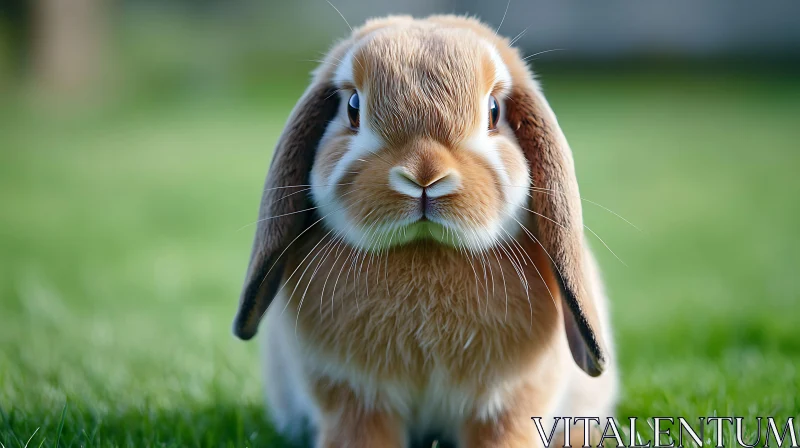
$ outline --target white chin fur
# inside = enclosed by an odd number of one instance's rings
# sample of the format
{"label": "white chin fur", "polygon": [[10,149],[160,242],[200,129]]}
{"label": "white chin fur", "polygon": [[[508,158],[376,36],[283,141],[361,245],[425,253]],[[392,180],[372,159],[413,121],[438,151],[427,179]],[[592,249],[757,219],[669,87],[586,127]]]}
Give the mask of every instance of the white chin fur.
{"label": "white chin fur", "polygon": [[427,221],[420,221],[415,217],[378,224],[371,224],[364,226],[356,225],[344,210],[340,201],[333,200],[316,203],[323,222],[334,237],[342,237],[347,244],[355,248],[370,252],[375,252],[417,241],[429,240],[458,249],[465,249],[472,252],[480,252],[517,237],[522,232],[519,213],[514,213],[514,218],[508,217],[481,227],[466,227],[460,224],[432,217]]}

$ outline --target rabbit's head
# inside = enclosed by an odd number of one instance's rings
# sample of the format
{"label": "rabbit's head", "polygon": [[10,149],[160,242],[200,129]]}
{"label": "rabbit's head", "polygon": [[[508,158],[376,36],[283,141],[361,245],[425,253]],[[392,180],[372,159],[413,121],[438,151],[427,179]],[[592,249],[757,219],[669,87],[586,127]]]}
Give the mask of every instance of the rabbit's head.
{"label": "rabbit's head", "polygon": [[512,130],[503,116],[503,102],[507,99],[512,83],[510,74],[497,50],[470,30],[437,26],[434,22],[412,22],[375,30],[352,46],[337,65],[333,75],[333,84],[338,90],[339,106],[319,145],[311,177],[311,193],[320,215],[331,227],[342,231],[349,244],[364,250],[374,250],[423,238],[476,251],[485,249],[519,231],[518,219],[527,198],[529,175],[526,161]]}
{"label": "rabbit's head", "polygon": [[560,286],[568,337],[575,361],[591,375],[601,374],[605,360],[594,303],[586,286],[581,208],[571,153],[555,117],[523,60],[506,39],[473,19],[442,16],[422,20],[400,17],[371,21],[331,51],[291,115],[275,151],[266,182],[254,247],[234,332],[245,340],[252,337],[282,278],[285,253],[309,226],[321,223],[350,246],[368,252],[425,239],[463,251],[480,252],[505,243],[522,232],[536,240],[549,255]]}

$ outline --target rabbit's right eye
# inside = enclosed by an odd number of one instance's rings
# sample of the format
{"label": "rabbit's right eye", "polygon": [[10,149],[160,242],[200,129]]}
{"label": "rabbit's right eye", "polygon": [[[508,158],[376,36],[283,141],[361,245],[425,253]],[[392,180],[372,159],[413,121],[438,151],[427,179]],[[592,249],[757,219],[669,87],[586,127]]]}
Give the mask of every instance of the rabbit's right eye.
{"label": "rabbit's right eye", "polygon": [[489,96],[489,124],[488,129],[491,131],[496,131],[500,113],[499,104],[494,96]]}
{"label": "rabbit's right eye", "polygon": [[348,101],[347,110],[348,115],[350,122],[352,128],[357,129],[360,123],[359,110],[359,97],[357,92],[354,92]]}

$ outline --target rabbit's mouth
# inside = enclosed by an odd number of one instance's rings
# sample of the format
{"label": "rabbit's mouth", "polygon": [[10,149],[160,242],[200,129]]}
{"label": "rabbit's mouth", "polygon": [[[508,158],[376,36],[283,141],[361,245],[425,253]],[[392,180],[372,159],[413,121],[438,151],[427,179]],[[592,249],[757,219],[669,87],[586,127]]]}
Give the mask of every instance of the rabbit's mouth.
{"label": "rabbit's mouth", "polygon": [[408,243],[425,240],[434,241],[450,246],[457,246],[457,240],[455,234],[444,225],[423,215],[420,219],[406,226],[404,230],[405,238],[400,243]]}
{"label": "rabbit's mouth", "polygon": [[[392,247],[398,247],[418,242],[426,241],[461,250],[481,250],[493,243],[486,243],[490,238],[489,229],[475,228],[465,228],[463,224],[443,218],[434,214],[430,215],[426,214],[382,226],[380,230],[373,227],[371,232],[366,232],[365,238],[358,238],[360,249],[370,251],[380,251]],[[496,243],[496,238],[491,240]]]}

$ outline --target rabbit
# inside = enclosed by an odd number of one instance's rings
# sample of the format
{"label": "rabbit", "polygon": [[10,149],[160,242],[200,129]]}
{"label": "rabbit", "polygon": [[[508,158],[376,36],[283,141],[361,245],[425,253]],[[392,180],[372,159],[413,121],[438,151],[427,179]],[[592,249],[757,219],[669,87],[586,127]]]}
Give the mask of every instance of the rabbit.
{"label": "rabbit", "polygon": [[[277,144],[266,179],[252,251],[232,332],[244,341],[254,337],[262,320],[267,403],[272,424],[283,436],[319,447],[418,447],[434,438],[457,447],[528,447],[545,445],[531,417],[541,417],[546,436],[557,417],[612,417],[619,387],[606,300],[596,261],[584,240],[580,197],[570,148],[535,78],[509,40],[474,18],[444,15],[418,19],[401,15],[368,21],[330,51],[292,112]],[[571,438],[573,445],[583,440],[581,432]]]}

